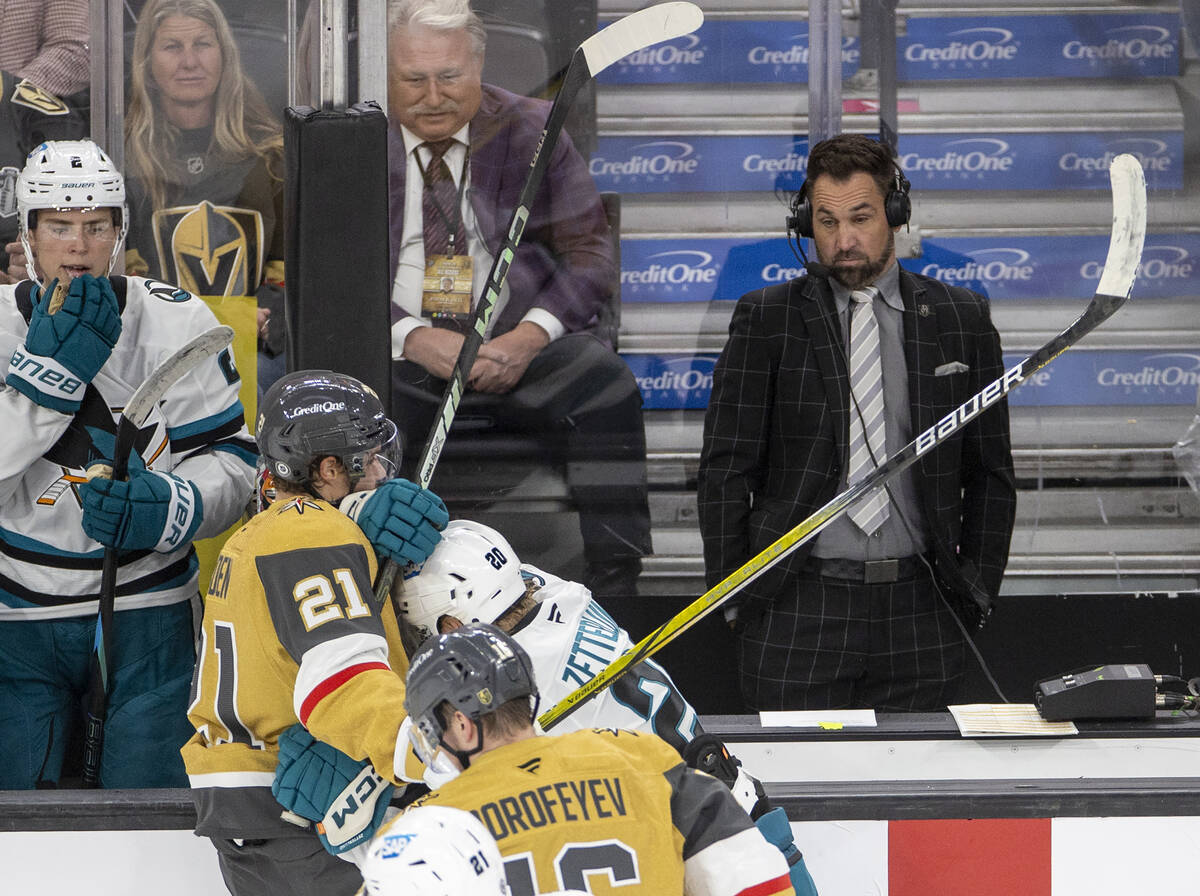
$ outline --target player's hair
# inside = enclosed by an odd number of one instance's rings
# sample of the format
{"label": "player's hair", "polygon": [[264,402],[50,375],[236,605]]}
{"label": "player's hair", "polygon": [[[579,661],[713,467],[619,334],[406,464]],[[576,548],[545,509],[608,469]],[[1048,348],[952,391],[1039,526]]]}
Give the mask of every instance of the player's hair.
{"label": "player's hair", "polygon": [[515,626],[537,606],[538,601],[532,596],[541,587],[530,579],[526,583],[526,592],[511,606],[495,620],[494,625],[507,633],[511,633]]}
{"label": "player's hair", "polygon": [[468,0],[389,0],[387,10],[387,25],[389,34],[397,28],[419,26],[438,31],[450,31],[465,30],[469,36],[474,54],[481,58],[485,52],[487,35],[482,21],[472,9]]}
{"label": "player's hair", "polygon": [[845,181],[854,174],[861,172],[869,174],[875,181],[879,188],[881,196],[886,196],[892,190],[896,175],[896,169],[889,149],[883,144],[864,135],[843,133],[821,141],[811,148],[807,164],[807,183],[812,184],[820,175],[827,175],[836,181]]}
{"label": "player's hair", "polygon": [[130,95],[125,129],[128,172],[141,180],[155,210],[166,207],[168,171],[164,160],[173,159],[180,130],[168,121],[160,106],[160,92],[150,73],[152,44],[159,28],[168,16],[181,16],[195,19],[213,27],[222,56],[222,75],[214,98],[213,149],[221,156],[231,161],[263,156],[271,176],[282,179],[283,143],[282,129],[259,90],[243,71],[238,47],[224,15],[213,0],[149,0],[142,10],[135,33],[132,54]]}

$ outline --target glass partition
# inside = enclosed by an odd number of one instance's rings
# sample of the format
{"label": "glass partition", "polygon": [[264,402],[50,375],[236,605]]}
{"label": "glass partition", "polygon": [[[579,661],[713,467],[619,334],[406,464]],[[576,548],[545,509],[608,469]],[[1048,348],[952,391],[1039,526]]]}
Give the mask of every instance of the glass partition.
{"label": "glass partition", "polygon": [[[1111,217],[1106,165],[1118,152],[1134,153],[1145,168],[1150,194],[1150,225],[1143,266],[1128,307],[1012,395],[1012,430],[1020,499],[1005,589],[1009,593],[1196,589],[1200,508],[1174,457],[1195,416],[1200,367],[1197,256],[1200,251],[1200,204],[1197,200],[1197,70],[1195,9],[1171,0],[1077,4],[865,0],[839,3],[724,0],[702,4],[706,21],[696,32],[637,52],[604,71],[574,103],[566,128],[615,226],[616,296],[590,321],[571,321],[569,329],[589,328],[613,344],[642,397],[646,466],[618,449],[615,462],[563,451],[568,418],[548,427],[465,405],[432,482],[456,515],[489,522],[505,533],[522,560],[592,585],[588,528],[579,529],[578,499],[647,479],[652,548],[641,564],[638,605],[648,626],[704,590],[702,547],[696,520],[696,477],[712,374],[735,302],[743,294],[802,275],[804,266],[785,227],[791,198],[802,183],[814,126],[871,134],[893,142],[912,190],[913,220],[896,237],[902,267],[987,294],[1010,366],[1071,323],[1092,296],[1104,260]],[[488,31],[483,80],[519,94],[553,98],[573,49],[599,28],[648,4],[626,1],[490,0],[476,4]],[[239,52],[243,72],[277,123],[288,100],[287,2],[219,3]],[[126,82],[142,3],[93,4],[94,18],[120,16],[119,41],[92,39],[109,62],[108,92],[93,83],[93,129],[112,150],[113,135],[134,129],[135,86]],[[379,83],[380,25],[383,6],[348,4],[345,23],[347,100],[380,98],[357,87]],[[213,208],[258,208],[260,267],[247,266],[243,283],[266,278],[282,232],[272,203],[236,203],[237,189],[212,199]],[[212,169],[225,187],[258,171],[262,157],[220,158],[184,149],[171,163],[195,179]],[[312,47],[313,10],[300,1],[294,9],[297,48]],[[191,272],[177,260],[163,275],[201,288],[218,257]],[[206,223],[248,236],[255,226],[206,209]],[[298,57],[296,98],[317,105],[306,64]],[[119,92],[112,93],[116,57],[124,61]],[[124,145],[124,165],[135,174],[137,157]],[[410,460],[422,451],[420,437],[409,440]],[[360,60],[360,33],[375,40]],[[506,221],[512,204],[487,212]],[[135,207],[138,234],[150,218]],[[254,138],[274,148],[266,126]]]}

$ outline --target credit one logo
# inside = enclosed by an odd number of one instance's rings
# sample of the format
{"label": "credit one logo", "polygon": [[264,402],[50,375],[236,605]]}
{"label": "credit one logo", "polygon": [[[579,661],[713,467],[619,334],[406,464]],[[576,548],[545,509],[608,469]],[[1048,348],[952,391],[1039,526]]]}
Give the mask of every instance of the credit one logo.
{"label": "credit one logo", "polygon": [[715,355],[663,356],[632,356],[628,359],[647,407],[667,409],[705,408],[712,390]]}
{"label": "credit one logo", "polygon": [[1095,173],[1100,172],[1107,173],[1114,158],[1123,153],[1133,154],[1147,172],[1167,172],[1171,170],[1174,160],[1169,154],[1169,148],[1166,142],[1151,138],[1127,138],[1114,141],[1109,145],[1109,149],[1099,155],[1070,152],[1060,157],[1059,166],[1061,171]]}
{"label": "credit one logo", "polygon": [[1185,387],[1193,390],[1200,385],[1200,356],[1184,353],[1165,353],[1148,356],[1139,370],[1121,370],[1114,367],[1102,367],[1097,374],[1097,384],[1103,387],[1132,388],[1158,387],[1171,388]]}
{"label": "credit one logo", "polygon": [[639,269],[621,272],[621,284],[630,286],[649,285],[678,285],[682,286],[714,283],[719,272],[719,267],[710,253],[698,250],[671,250],[649,256],[649,264]]}
{"label": "credit one logo", "polygon": [[1014,33],[1006,29],[989,27],[980,27],[960,30],[948,34],[949,42],[941,46],[933,46],[917,43],[907,47],[904,54],[906,61],[917,63],[969,62],[1007,62],[1015,58],[1020,46],[1013,42]]}
{"label": "credit one logo", "polygon": [[629,158],[622,161],[611,161],[601,157],[592,158],[588,169],[594,177],[653,176],[690,175],[695,173],[699,165],[699,159],[694,156],[694,147],[689,143],[678,141],[655,141],[635,145]]}
{"label": "credit one logo", "polygon": [[909,174],[954,172],[967,173],[1007,172],[1012,169],[1014,161],[1009,144],[1004,140],[992,138],[967,138],[945,143],[945,151],[936,157],[924,158],[916,153],[904,153],[899,160],[903,168]]}
{"label": "credit one logo", "polygon": [[1070,41],[1063,45],[1062,56],[1069,60],[1127,61],[1164,60],[1173,58],[1177,52],[1169,31],[1163,27],[1148,25],[1129,25],[1112,28],[1106,34],[1106,40],[1098,44],[1090,44],[1080,40]]}
{"label": "credit one logo", "polygon": [[[1194,277],[1195,263],[1186,249],[1175,246],[1147,246],[1144,250],[1141,261],[1137,269],[1137,275],[1140,279],[1159,282],[1182,281],[1189,281]],[[1085,263],[1080,270],[1081,277],[1090,280],[1097,280],[1101,277],[1104,265],[1102,261],[1092,260]]]}
{"label": "credit one logo", "polygon": [[[762,45],[752,47],[747,54],[747,61],[753,66],[808,66],[810,57],[809,36],[806,32],[785,38],[793,44],[785,50]],[[860,53],[853,36],[842,36],[841,59],[843,65],[854,65],[859,61]]]}
{"label": "credit one logo", "polygon": [[1026,282],[1031,280],[1036,266],[1030,262],[1030,254],[1022,249],[997,247],[972,251],[972,257],[954,265],[943,265],[935,262],[927,264],[921,269],[921,273],[951,284],[970,281],[1005,282]]}
{"label": "credit one logo", "polygon": [[622,65],[659,67],[668,66],[697,66],[703,62],[707,50],[699,47],[700,39],[696,34],[689,34],[681,38],[683,43],[667,43],[644,48],[636,51],[621,60]]}
{"label": "credit one logo", "polygon": [[803,155],[793,150],[788,152],[782,157],[768,157],[756,152],[744,157],[742,165],[743,170],[750,173],[766,173],[770,174],[797,173],[803,175],[807,168],[807,155]]}

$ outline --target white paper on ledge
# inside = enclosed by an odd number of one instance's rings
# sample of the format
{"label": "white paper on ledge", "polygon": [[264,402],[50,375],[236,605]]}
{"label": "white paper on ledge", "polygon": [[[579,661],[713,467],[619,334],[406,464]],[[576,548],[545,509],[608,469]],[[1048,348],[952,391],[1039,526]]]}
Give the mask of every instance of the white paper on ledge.
{"label": "white paper on ledge", "polygon": [[760,712],[760,724],[764,727],[815,727],[835,729],[845,727],[876,727],[877,723],[874,709],[844,710],[782,711]]}
{"label": "white paper on ledge", "polygon": [[1023,735],[1060,736],[1078,734],[1078,730],[1072,721],[1052,722],[1042,719],[1034,704],[968,704],[948,707],[964,737],[981,737]]}

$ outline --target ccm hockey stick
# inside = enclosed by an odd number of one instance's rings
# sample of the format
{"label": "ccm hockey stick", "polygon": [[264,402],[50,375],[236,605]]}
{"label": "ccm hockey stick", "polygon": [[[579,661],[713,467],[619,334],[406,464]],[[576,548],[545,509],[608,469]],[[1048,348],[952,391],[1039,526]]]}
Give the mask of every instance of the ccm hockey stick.
{"label": "ccm hockey stick", "polygon": [[[489,271],[484,289],[470,319],[467,333],[418,464],[417,483],[427,489],[463,394],[467,375],[473,366],[542,180],[548,167],[571,105],[579,91],[593,78],[617,61],[638,50],[694,31],[703,23],[703,12],[691,2],[666,2],[637,11],[614,22],[586,40],[576,49],[564,74],[562,84],[549,112],[540,142],[530,163],[530,171],[508,223],[506,235]],[[387,559],[377,578],[374,594],[379,602],[386,598],[398,569],[395,560]]]}
{"label": "ccm hockey stick", "polygon": [[1113,199],[1113,223],[1108,254],[1097,291],[1081,316],[1061,333],[918,436],[863,479],[843,491],[607,666],[604,670],[538,717],[543,729],[550,729],[640,661],[645,660],[792,552],[822,531],[831,521],[866,494],[884,486],[923,455],[941,443],[1112,316],[1128,299],[1141,257],[1146,225],[1146,199],[1144,175],[1139,162],[1129,154],[1118,155],[1110,165]]}
{"label": "ccm hockey stick", "polygon": [[[185,375],[230,346],[235,332],[228,326],[217,326],[197,336],[181,347],[146,378],[126,403],[117,425],[112,468],[102,464],[94,465],[86,471],[89,479],[101,476],[122,480],[127,477],[129,460],[139,430],[168,389]],[[119,556],[116,548],[106,547],[104,552],[95,640],[90,664],[86,706],[87,713],[82,780],[85,787],[98,786],[111,673],[113,621]]]}

